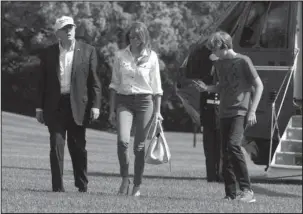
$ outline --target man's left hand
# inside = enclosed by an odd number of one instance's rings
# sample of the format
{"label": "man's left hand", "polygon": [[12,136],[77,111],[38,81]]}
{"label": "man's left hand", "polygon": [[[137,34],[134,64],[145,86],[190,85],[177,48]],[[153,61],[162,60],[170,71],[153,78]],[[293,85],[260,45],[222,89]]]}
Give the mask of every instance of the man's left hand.
{"label": "man's left hand", "polygon": [[98,119],[100,113],[98,108],[92,108],[91,110],[91,114],[90,117],[91,115],[91,120],[95,120]]}

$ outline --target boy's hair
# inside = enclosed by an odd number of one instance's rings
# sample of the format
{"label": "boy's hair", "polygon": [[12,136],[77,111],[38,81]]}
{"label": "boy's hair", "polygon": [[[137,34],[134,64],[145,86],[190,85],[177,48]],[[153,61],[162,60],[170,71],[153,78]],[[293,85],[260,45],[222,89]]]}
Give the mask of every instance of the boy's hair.
{"label": "boy's hair", "polygon": [[209,50],[226,49],[233,49],[233,45],[231,36],[227,33],[223,31],[218,31],[210,35],[206,44],[206,46]]}

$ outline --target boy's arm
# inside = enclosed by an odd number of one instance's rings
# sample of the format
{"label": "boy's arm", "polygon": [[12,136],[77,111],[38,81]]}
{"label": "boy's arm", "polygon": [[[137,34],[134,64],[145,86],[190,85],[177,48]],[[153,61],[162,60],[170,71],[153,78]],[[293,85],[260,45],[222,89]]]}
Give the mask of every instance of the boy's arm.
{"label": "boy's arm", "polygon": [[214,93],[218,93],[219,91],[220,86],[219,83],[215,85],[206,85],[203,81],[199,80],[193,80],[194,86],[201,92],[207,91],[208,92]]}
{"label": "boy's arm", "polygon": [[216,93],[220,92],[219,91],[219,86],[220,88],[219,84],[215,85],[208,85],[206,89],[207,92]]}
{"label": "boy's arm", "polygon": [[248,79],[248,83],[249,81],[252,85],[252,91],[253,89],[251,104],[248,113],[255,113],[257,109],[258,105],[262,95],[264,86],[251,60],[248,56],[245,61],[246,61],[246,63],[247,69],[244,69],[246,76]]}
{"label": "boy's arm", "polygon": [[220,85],[218,79],[218,74],[216,69],[214,65],[213,65],[211,70],[211,74],[214,78],[213,79],[213,83],[216,83],[211,85],[206,85],[203,81],[199,80],[192,80],[194,84],[195,87],[201,92],[208,91],[206,92],[215,93],[219,93],[220,91]]}
{"label": "boy's arm", "polygon": [[253,81],[254,93],[252,93],[252,102],[248,113],[255,113],[257,108],[262,95],[263,89],[264,87],[262,82],[259,76],[257,76]]}

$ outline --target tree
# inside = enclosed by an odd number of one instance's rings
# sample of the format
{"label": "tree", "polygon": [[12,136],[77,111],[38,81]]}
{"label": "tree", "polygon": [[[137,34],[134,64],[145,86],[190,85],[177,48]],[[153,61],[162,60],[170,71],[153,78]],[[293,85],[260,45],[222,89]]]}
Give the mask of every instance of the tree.
{"label": "tree", "polygon": [[99,58],[99,74],[102,84],[102,113],[101,118],[96,126],[103,128],[108,128],[107,118],[108,114],[108,88],[111,76],[111,68],[115,51],[126,46],[123,36],[133,21],[145,22],[151,35],[152,47],[158,55],[160,60],[162,83],[164,93],[162,107],[165,124],[168,128],[172,128],[174,124],[181,124],[176,121],[177,116],[187,124],[192,123],[185,113],[181,102],[174,93],[175,80],[181,76],[179,68],[192,47],[220,15],[231,3],[227,2],[143,2],[138,1],[128,2],[75,2],[1,2],[2,56],[2,72],[6,79],[4,90],[7,97],[18,94],[20,99],[13,101],[27,103],[23,105],[12,103],[16,106],[27,106],[29,115],[34,115],[34,103],[37,77],[40,50],[56,41],[53,31],[53,26],[57,17],[63,15],[68,15],[73,17],[77,26],[76,37],[92,45],[96,48]]}

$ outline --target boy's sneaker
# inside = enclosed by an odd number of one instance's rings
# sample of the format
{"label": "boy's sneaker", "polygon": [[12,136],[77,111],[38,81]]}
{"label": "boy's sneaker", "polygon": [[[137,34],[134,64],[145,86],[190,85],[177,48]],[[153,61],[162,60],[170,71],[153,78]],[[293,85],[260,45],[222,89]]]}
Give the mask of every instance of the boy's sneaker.
{"label": "boy's sneaker", "polygon": [[235,198],[230,197],[232,196],[226,196],[222,199],[225,201],[231,201],[235,199]]}
{"label": "boy's sneaker", "polygon": [[247,203],[251,203],[256,202],[256,199],[254,198],[254,194],[252,190],[246,189],[245,190],[241,192],[241,194],[237,197],[239,201]]}

